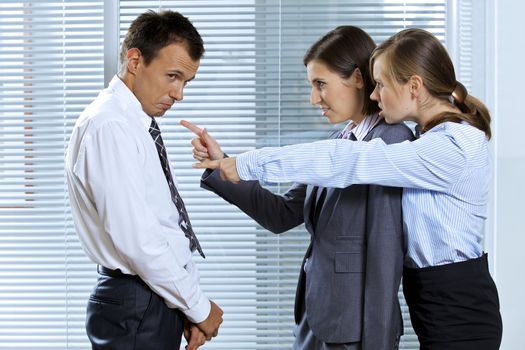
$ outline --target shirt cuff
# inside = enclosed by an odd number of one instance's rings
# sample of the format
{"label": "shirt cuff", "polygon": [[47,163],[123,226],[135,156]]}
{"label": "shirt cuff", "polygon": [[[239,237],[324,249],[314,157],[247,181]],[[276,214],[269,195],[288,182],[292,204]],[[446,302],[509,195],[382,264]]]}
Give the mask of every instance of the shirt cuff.
{"label": "shirt cuff", "polygon": [[205,296],[201,294],[201,297],[196,305],[190,309],[182,310],[182,311],[192,323],[200,323],[206,320],[210,313],[211,309],[211,305],[209,299]]}
{"label": "shirt cuff", "polygon": [[236,157],[236,166],[237,172],[241,180],[258,180],[257,171],[257,150],[252,150],[254,151],[249,151],[241,154]]}

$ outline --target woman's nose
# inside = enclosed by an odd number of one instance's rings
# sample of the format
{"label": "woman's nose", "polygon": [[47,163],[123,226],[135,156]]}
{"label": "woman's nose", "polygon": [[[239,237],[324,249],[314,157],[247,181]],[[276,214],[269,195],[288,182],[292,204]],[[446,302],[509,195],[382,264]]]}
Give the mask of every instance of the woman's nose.
{"label": "woman's nose", "polygon": [[321,102],[321,98],[319,92],[315,89],[312,88],[310,95],[310,102],[312,105],[316,105],[320,103]]}

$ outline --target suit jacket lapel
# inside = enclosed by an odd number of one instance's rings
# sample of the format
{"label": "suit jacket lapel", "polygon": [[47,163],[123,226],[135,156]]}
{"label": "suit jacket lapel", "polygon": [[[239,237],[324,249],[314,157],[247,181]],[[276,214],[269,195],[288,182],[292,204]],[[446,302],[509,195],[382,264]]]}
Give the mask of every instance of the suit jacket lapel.
{"label": "suit jacket lapel", "polygon": [[[305,218],[309,218],[305,222],[306,227],[309,232],[315,232],[314,228],[315,228],[318,223],[321,210],[323,205],[326,198],[328,188],[323,187],[313,186],[308,186],[306,195],[305,206]],[[329,139],[333,139],[340,138],[342,131],[336,131],[330,135]],[[320,203],[319,201],[323,195],[324,198]],[[350,137],[355,137],[352,133]]]}
{"label": "suit jacket lapel", "polygon": [[320,187],[314,186],[308,186],[306,195],[304,211],[305,223],[306,228],[310,232],[314,232],[314,226],[315,220],[314,215],[317,198],[317,194]]}

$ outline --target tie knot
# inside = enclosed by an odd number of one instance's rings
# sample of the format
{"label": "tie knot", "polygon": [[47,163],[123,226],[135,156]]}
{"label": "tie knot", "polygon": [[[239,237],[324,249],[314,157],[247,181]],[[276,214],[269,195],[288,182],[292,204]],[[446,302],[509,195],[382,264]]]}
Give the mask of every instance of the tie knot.
{"label": "tie knot", "polygon": [[154,139],[159,135],[161,134],[160,129],[157,123],[153,117],[152,118],[151,123],[149,128],[149,132]]}

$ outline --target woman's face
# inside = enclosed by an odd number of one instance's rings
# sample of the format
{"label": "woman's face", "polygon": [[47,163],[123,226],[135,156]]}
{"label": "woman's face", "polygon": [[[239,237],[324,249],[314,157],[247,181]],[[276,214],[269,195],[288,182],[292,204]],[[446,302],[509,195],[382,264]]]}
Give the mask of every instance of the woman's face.
{"label": "woman's face", "polygon": [[322,115],[326,117],[331,124],[335,124],[351,120],[358,124],[364,117],[362,112],[364,95],[363,90],[363,81],[357,68],[348,79],[343,78],[337,73],[329,69],[324,63],[317,60],[313,60],[307,64],[307,76],[311,86],[310,100],[311,104],[319,106],[322,111]]}
{"label": "woman's face", "polygon": [[391,123],[398,123],[402,121],[412,119],[413,101],[408,83],[404,84],[400,84],[392,79],[389,78],[382,56],[380,56],[375,59],[373,67],[373,78],[376,83],[375,89],[370,96],[371,99],[377,101],[381,110],[380,114],[384,117],[386,122]]}

